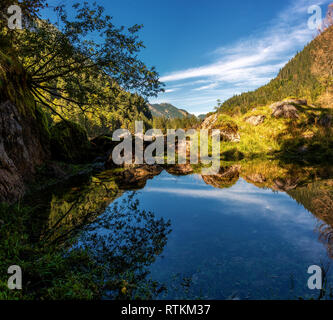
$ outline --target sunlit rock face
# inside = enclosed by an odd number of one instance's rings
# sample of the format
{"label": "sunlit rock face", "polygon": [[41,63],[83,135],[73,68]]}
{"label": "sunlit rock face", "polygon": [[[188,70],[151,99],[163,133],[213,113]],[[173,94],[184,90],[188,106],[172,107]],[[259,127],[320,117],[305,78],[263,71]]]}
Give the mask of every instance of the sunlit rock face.
{"label": "sunlit rock face", "polygon": [[297,119],[299,118],[299,114],[297,108],[295,107],[300,106],[306,106],[308,102],[304,99],[291,99],[287,100],[281,101],[271,104],[273,105],[270,105],[270,109],[272,110],[272,116],[276,118]]}
{"label": "sunlit rock face", "polygon": [[211,116],[207,117],[201,125],[201,129],[211,129],[214,124],[216,123],[218,116],[218,114],[214,114]]}
{"label": "sunlit rock face", "polygon": [[272,116],[276,118],[297,119],[299,118],[299,116],[298,111],[294,105],[287,104],[283,104],[283,105],[276,107],[273,110]]}
{"label": "sunlit rock face", "polygon": [[252,116],[245,119],[245,123],[246,122],[255,126],[257,126],[261,124],[265,121],[266,117],[263,115],[258,115],[256,116]]}

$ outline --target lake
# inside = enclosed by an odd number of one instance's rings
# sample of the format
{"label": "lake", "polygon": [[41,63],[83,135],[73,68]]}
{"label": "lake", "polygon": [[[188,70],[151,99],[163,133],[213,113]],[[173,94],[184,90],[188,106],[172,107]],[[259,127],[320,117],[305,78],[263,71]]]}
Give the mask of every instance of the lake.
{"label": "lake", "polygon": [[[166,299],[290,299],[318,297],[319,291],[309,289],[307,283],[310,276],[307,272],[310,265],[317,265],[329,268],[333,251],[331,239],[333,220],[333,185],[330,168],[301,168],[293,166],[282,166],[276,163],[265,162],[257,164],[226,165],[217,176],[201,176],[199,172],[189,170],[182,172],[172,169],[155,172],[147,176],[141,173],[133,186],[130,177],[119,176],[116,180],[112,172],[103,172],[89,181],[95,187],[73,188],[60,196],[53,193],[49,226],[75,202],[79,203],[70,217],[59,227],[62,232],[76,220],[72,217],[85,216],[88,210],[103,212],[84,224],[95,225],[94,232],[100,235],[108,235],[109,251],[121,260],[122,272],[145,269],[145,278],[158,282],[164,287],[155,298]],[[135,203],[136,219],[129,218],[125,211],[132,212],[134,207],[126,208],[129,195]],[[160,229],[156,222],[160,219],[171,222],[168,233],[164,224]],[[107,228],[103,223],[96,225],[95,218],[111,223]],[[328,271],[326,280],[333,284],[332,273]],[[152,212],[150,217],[140,216],[142,211]],[[148,222],[137,229],[144,219]]]}

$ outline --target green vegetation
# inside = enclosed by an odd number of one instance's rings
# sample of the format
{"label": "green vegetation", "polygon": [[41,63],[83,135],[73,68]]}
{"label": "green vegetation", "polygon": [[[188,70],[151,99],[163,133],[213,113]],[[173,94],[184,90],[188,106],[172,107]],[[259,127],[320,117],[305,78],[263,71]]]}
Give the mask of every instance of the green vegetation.
{"label": "green vegetation", "polygon": [[177,118],[157,117],[154,117],[152,121],[152,127],[157,129],[161,129],[166,134],[168,129],[182,129],[186,130],[199,127],[202,121],[193,115],[193,116],[189,117]]}
{"label": "green vegetation", "polygon": [[309,103],[317,103],[325,107],[332,106],[333,99],[332,84],[333,79],[331,62],[333,57],[333,26],[332,26],[309,44],[290,61],[286,66],[282,68],[277,77],[266,85],[254,91],[237,95],[226,101],[219,106],[218,111],[232,115],[241,113],[244,114],[253,108],[282,100],[290,96],[303,97],[308,99]]}
{"label": "green vegetation", "polygon": [[[333,158],[332,148],[333,144],[333,134],[331,125],[329,123],[325,126],[321,119],[332,119],[333,115],[333,111],[329,109],[314,108],[309,106],[301,106],[297,106],[299,118],[292,120],[281,118],[275,118],[272,114],[272,110],[267,106],[258,107],[244,114],[240,114],[231,116],[224,114],[220,114],[217,121],[214,125],[215,128],[224,128],[226,124],[232,124],[237,127],[240,135],[240,142],[236,143],[232,142],[222,142],[222,159],[227,161],[234,160],[261,158],[282,158],[284,161],[308,163],[330,163]],[[251,116],[265,116],[265,120],[262,124],[255,126],[244,121]]]}
{"label": "green vegetation", "polygon": [[78,124],[73,122],[66,121],[62,121],[55,124],[51,129],[51,151],[54,159],[72,163],[83,163],[91,160],[89,156],[91,147],[87,135],[86,131]]}
{"label": "green vegetation", "polygon": [[[0,225],[0,235],[3,240],[0,244],[0,300],[6,299],[14,300],[18,299],[35,300],[81,299],[88,300],[105,298],[118,299],[149,299],[162,291],[163,287],[148,278],[148,272],[147,268],[161,252],[166,242],[166,236],[170,231],[170,224],[162,219],[157,220],[151,212],[139,211],[137,202],[132,195],[127,198],[127,203],[115,204],[111,212],[105,214],[74,238],[75,233],[70,236],[57,238],[52,237],[53,228],[35,239],[34,232],[39,232],[35,228],[32,209],[28,207],[0,205],[1,220]],[[7,272],[8,266],[19,264],[23,271],[23,290],[9,290],[7,286],[8,276]],[[96,233],[100,228],[104,228],[104,236]],[[117,233],[112,232],[117,228]]]}
{"label": "green vegetation", "polygon": [[[112,24],[111,17],[105,14],[103,7],[94,4],[91,6],[87,3],[74,5],[73,9],[76,13],[70,21],[63,6],[59,6],[54,9],[60,23],[53,25],[49,21],[38,19],[39,10],[48,4],[45,0],[40,1],[24,1],[22,7],[28,24],[35,27],[21,30],[8,30],[6,24],[1,24],[0,34],[1,38],[1,64],[0,71],[3,76],[0,85],[5,88],[1,96],[1,101],[8,99],[19,105],[26,103],[25,94],[33,97],[33,104],[37,103],[48,115],[48,119],[52,122],[66,119],[80,124],[88,133],[92,137],[111,132],[117,128],[127,128],[132,129],[134,120],[143,120],[148,127],[148,121],[151,117],[145,98],[156,94],[162,90],[162,85],[158,80],[158,75],[154,68],[149,69],[142,61],[138,60],[137,54],[144,47],[137,35],[142,26],[136,25],[126,29],[122,27],[118,28]],[[13,91],[22,88],[23,92],[16,100],[13,96]],[[7,0],[0,6],[10,5]],[[13,63],[14,56],[18,63]],[[92,39],[84,42],[84,38]]]}
{"label": "green vegetation", "polygon": [[[281,70],[276,78],[266,85],[254,91],[235,96],[223,103],[219,101],[217,110],[218,118],[212,127],[222,129],[227,125],[231,125],[237,128],[241,138],[239,143],[227,142],[222,142],[222,159],[227,160],[234,160],[260,158],[279,158],[285,161],[307,163],[330,163],[333,158],[332,148],[333,144],[332,119],[333,113],[333,64],[333,26],[330,26],[302,50]],[[307,100],[307,106],[292,103],[297,114],[292,120],[287,117],[274,117],[273,112],[269,105],[278,101],[301,98]],[[248,123],[247,119],[254,116],[262,117],[262,123],[254,124]]]}
{"label": "green vegetation", "polygon": [[[35,120],[24,124],[36,130],[36,134],[49,155],[44,158],[49,161],[34,172],[37,181],[30,183],[24,204],[0,205],[0,299],[147,299],[154,297],[163,291],[163,287],[149,278],[149,267],[162,252],[170,230],[170,222],[155,218],[154,214],[140,209],[134,194],[129,195],[122,203],[115,202],[112,207],[106,207],[121,195],[124,187],[118,179],[139,187],[145,184],[147,179],[161,171],[141,169],[137,175],[122,168],[110,172],[112,178],[99,175],[91,177],[92,166],[81,164],[91,161],[102,154],[105,158],[114,145],[109,136],[115,129],[124,128],[134,131],[134,121],[142,120],[146,129],[159,128],[165,133],[170,129],[184,129],[199,128],[202,120],[168,104],[148,105],[146,99],[163,90],[155,68],[149,68],[137,57],[144,44],[136,38],[141,26],[136,25],[128,29],[115,27],[101,6],[82,4],[74,5],[74,18],[70,21],[62,5],[55,9],[61,23],[54,25],[38,18],[39,10],[47,3],[43,0],[23,1],[22,6],[28,22],[35,27],[11,32],[0,22],[0,102],[11,101],[25,119]],[[212,127],[240,135],[240,142],[222,141],[221,160],[240,163],[230,168],[223,168],[216,176],[203,178],[206,183],[220,188],[231,187],[241,177],[261,187],[279,186],[273,190],[283,190],[289,182],[280,187],[276,179],[290,179],[291,163],[300,162],[307,164],[331,163],[333,158],[332,99],[332,73],[321,67],[330,63],[333,31],[332,26],[310,44],[284,67],[276,78],[267,85],[253,92],[234,97],[219,106],[217,120]],[[290,96],[307,97],[309,105],[295,105],[298,116],[293,119],[275,118],[268,104]],[[20,265],[23,272],[23,291],[10,291],[7,287],[7,270],[9,265]],[[41,185],[54,189],[62,179],[62,190],[45,196],[46,205],[32,192],[41,190]],[[200,173],[201,164],[191,167],[174,166],[166,168],[171,172],[182,174]],[[83,186],[70,185],[65,188],[65,181],[78,175],[85,181]],[[265,121],[256,126],[246,121],[251,116],[263,116]],[[308,177],[305,170],[298,170],[303,183]],[[0,10],[13,3],[6,0],[0,4]],[[278,159],[290,164],[281,167],[277,164]]]}

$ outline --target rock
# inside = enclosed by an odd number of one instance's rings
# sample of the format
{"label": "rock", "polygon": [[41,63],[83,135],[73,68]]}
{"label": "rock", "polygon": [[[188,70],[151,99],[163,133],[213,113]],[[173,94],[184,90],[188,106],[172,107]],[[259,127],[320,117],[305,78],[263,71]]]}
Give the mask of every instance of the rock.
{"label": "rock", "polygon": [[273,111],[272,116],[277,118],[281,118],[281,117],[289,119],[298,119],[299,115],[296,106],[306,106],[307,104],[307,100],[303,99],[290,99],[282,101],[281,101],[274,103],[270,105],[270,109]]}
{"label": "rock", "polygon": [[0,104],[0,195],[0,201],[11,203],[16,201],[23,197],[25,190],[25,182],[30,181],[33,177],[35,173],[35,168],[40,165],[50,156],[46,146],[44,148],[42,141],[46,141],[49,133],[43,130],[40,124],[37,112],[32,109],[26,110],[25,114],[21,111],[11,102],[8,100]]}
{"label": "rock", "polygon": [[72,163],[85,163],[91,160],[91,147],[86,131],[79,125],[75,123],[68,121],[62,121],[55,124],[51,129],[51,147],[52,157],[57,160]]}
{"label": "rock", "polygon": [[220,116],[216,113],[205,119],[205,120],[201,125],[200,129],[209,130],[216,129],[220,130],[220,137],[221,141],[239,142],[240,140],[240,136],[238,132],[238,128],[236,124],[230,123],[225,123],[217,124],[218,116]]}
{"label": "rock", "polygon": [[307,104],[307,100],[303,99],[289,99],[287,100],[276,102],[270,105],[270,109],[274,110],[278,107],[280,107],[286,105],[299,105],[306,106]]}
{"label": "rock", "polygon": [[13,56],[9,57],[2,52],[0,56],[0,165],[0,201],[11,203],[20,199],[25,194],[25,183],[32,180],[34,176],[36,167],[41,165],[50,156],[49,149],[49,140],[50,136],[47,119],[42,110],[37,107],[33,97],[29,89],[28,76],[24,68]]}
{"label": "rock", "polygon": [[261,124],[265,121],[266,117],[263,115],[257,115],[255,116],[251,116],[244,119],[244,121],[251,124],[255,126],[257,126]]}
{"label": "rock", "polygon": [[59,166],[60,165],[54,162],[47,162],[43,173],[43,177],[50,179],[64,179],[66,176],[67,175],[66,170],[65,170]]}
{"label": "rock", "polygon": [[212,115],[205,119],[201,125],[201,129],[211,129],[214,125],[216,122],[218,118],[218,114],[216,113]]}
{"label": "rock", "polygon": [[273,108],[273,111],[272,116],[276,118],[296,119],[300,118],[299,117],[298,111],[294,105],[286,104],[281,104],[283,105],[278,105]]}
{"label": "rock", "polygon": [[227,123],[227,124],[222,125],[220,128],[218,128],[220,131],[221,141],[235,142],[239,142],[241,137],[240,136],[239,132],[238,134],[238,129],[237,125],[235,125]]}

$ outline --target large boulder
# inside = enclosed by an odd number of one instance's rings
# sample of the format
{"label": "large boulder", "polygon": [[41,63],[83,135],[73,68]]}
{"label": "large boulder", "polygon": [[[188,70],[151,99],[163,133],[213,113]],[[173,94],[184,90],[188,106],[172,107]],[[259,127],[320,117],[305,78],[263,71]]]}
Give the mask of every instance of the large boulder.
{"label": "large boulder", "polygon": [[219,129],[220,131],[220,135],[221,141],[230,142],[239,142],[241,138],[239,133],[238,131],[238,127],[236,124],[230,123],[223,123],[223,124],[216,127],[213,129]]}
{"label": "large boulder", "polygon": [[218,118],[218,114],[216,113],[206,118],[201,125],[201,129],[211,129],[215,124]]}
{"label": "large boulder", "polygon": [[286,99],[288,100],[279,101],[274,103],[270,105],[270,109],[273,111],[277,108],[278,108],[285,105],[303,106],[305,106],[307,105],[307,100],[303,99]]}
{"label": "large boulder", "polygon": [[297,119],[299,118],[299,115],[297,109],[294,105],[288,104],[281,104],[283,105],[278,105],[273,108],[272,116],[276,118]]}
{"label": "large boulder", "polygon": [[266,117],[263,115],[254,115],[256,116],[251,116],[244,119],[244,121],[255,126],[257,126],[261,124],[265,121]]}
{"label": "large boulder", "polygon": [[88,139],[87,132],[78,124],[73,122],[67,121],[62,121],[55,124],[51,129],[51,147],[52,157],[57,160],[73,163],[85,163],[92,160],[91,149],[91,145]]}
{"label": "large boulder", "polygon": [[200,128],[202,129],[209,130],[216,129],[220,130],[220,137],[222,141],[237,142],[241,141],[240,140],[240,136],[238,132],[238,128],[236,124],[230,122],[226,122],[222,121],[223,122],[218,121],[219,115],[216,113],[205,119]]}

